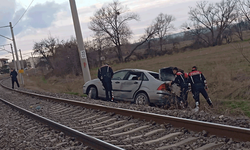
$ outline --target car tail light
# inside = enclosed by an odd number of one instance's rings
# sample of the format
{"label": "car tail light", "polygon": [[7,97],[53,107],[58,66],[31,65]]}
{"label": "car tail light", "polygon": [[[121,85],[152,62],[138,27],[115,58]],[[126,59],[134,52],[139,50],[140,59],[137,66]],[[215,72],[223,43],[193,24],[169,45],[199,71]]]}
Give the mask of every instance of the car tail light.
{"label": "car tail light", "polygon": [[157,90],[166,90],[166,84],[164,83],[160,85]]}

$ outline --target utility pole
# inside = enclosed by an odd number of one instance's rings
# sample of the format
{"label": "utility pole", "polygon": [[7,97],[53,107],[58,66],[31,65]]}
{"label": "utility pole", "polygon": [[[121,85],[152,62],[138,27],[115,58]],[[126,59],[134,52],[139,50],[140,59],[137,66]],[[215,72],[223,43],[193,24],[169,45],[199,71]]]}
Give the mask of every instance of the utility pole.
{"label": "utility pole", "polygon": [[15,70],[17,70],[16,62],[15,59],[13,49],[12,44],[10,44],[11,48],[12,55],[13,57],[13,61]]}
{"label": "utility pole", "polygon": [[[18,56],[17,49],[14,36],[13,28],[11,22],[9,22],[12,36],[12,40],[14,45],[15,55],[16,53],[17,67],[19,71],[21,69],[20,62]],[[24,84],[23,78],[21,73],[20,72],[21,83]]]}
{"label": "utility pole", "polygon": [[84,80],[84,84],[85,83],[90,80],[91,80],[90,71],[89,72],[89,67],[87,59],[86,50],[85,52],[83,41],[82,34],[79,21],[78,14],[76,7],[75,0],[69,0],[71,9],[72,15],[75,31],[77,42],[79,55],[80,57],[81,66]]}
{"label": "utility pole", "polygon": [[33,65],[31,65],[31,67],[34,66],[35,69],[35,64],[33,56],[33,53],[31,52],[32,59]]}
{"label": "utility pole", "polygon": [[22,56],[21,49],[19,49],[21,60],[21,68],[24,69],[24,66]]}

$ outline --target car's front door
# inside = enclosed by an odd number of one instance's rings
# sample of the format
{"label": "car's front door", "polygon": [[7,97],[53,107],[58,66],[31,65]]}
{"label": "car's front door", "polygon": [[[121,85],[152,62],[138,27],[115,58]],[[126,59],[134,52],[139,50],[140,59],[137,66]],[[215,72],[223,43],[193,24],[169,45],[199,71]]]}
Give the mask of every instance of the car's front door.
{"label": "car's front door", "polygon": [[141,82],[142,81],[141,78],[142,72],[132,71],[130,71],[125,77],[123,81],[122,83],[121,81],[120,92],[121,90],[120,98],[128,99],[132,99],[135,92],[140,88]]}
{"label": "car's front door", "polygon": [[126,77],[129,71],[127,70],[123,70],[121,71],[115,72],[112,78],[112,82],[113,94],[115,99],[120,99],[121,91],[121,85],[124,81],[125,75]]}

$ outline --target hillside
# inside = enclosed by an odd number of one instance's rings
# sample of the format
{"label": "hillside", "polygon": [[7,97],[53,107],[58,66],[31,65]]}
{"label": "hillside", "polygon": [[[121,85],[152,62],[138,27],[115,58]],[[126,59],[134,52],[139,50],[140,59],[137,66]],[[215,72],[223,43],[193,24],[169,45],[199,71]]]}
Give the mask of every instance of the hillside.
{"label": "hillside", "polygon": [[[144,60],[112,65],[114,71],[125,68],[135,68],[151,70],[157,72],[161,67],[174,66],[184,69],[186,72],[190,72],[192,66],[196,65],[200,71],[204,74],[207,79],[209,89],[208,93],[214,103],[215,107],[217,113],[226,114],[244,114],[250,117],[250,109],[249,111],[250,103],[250,64],[245,59],[240,52],[240,47],[244,48],[243,54],[250,59],[250,46],[249,41],[235,43],[189,51],[174,54],[155,57]],[[42,89],[53,92],[60,92],[82,94],[82,88],[83,82],[82,77],[69,77],[63,78],[54,77],[49,79],[48,81],[40,77],[28,76],[30,77],[26,77],[26,82],[25,86],[28,88]],[[92,79],[97,77],[97,68],[91,70]],[[191,94],[189,94],[189,101],[191,106],[194,100],[192,98]],[[202,97],[201,103],[204,107],[208,106]]]}

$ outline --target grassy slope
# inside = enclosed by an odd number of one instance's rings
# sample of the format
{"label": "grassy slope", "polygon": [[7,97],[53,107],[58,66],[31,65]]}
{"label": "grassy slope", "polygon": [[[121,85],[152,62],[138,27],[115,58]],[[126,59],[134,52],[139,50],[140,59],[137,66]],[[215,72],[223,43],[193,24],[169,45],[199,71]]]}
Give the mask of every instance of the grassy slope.
{"label": "grassy slope", "polygon": [[[244,53],[250,60],[250,51],[249,49],[250,45],[248,41],[235,43],[220,46],[205,48],[172,55],[166,55],[133,62],[111,65],[114,71],[125,68],[135,68],[151,70],[157,72],[161,67],[176,66],[183,69],[188,73],[195,64],[201,72],[202,71],[207,79],[209,88],[208,92],[215,106],[215,112],[221,114],[244,114],[250,117],[250,110],[248,109],[250,106],[250,64],[246,61],[238,50],[239,45],[244,46]],[[78,93],[82,93],[82,88],[83,82],[82,77],[69,77],[71,76],[61,79],[55,77],[45,81],[38,77],[29,77],[26,82],[26,87],[43,89],[52,92]],[[97,68],[91,70],[92,79],[97,77]],[[203,98],[201,98],[202,108],[206,109],[207,104]],[[190,93],[189,100],[190,104],[193,105],[193,100]],[[36,80],[36,83],[30,82]]]}

